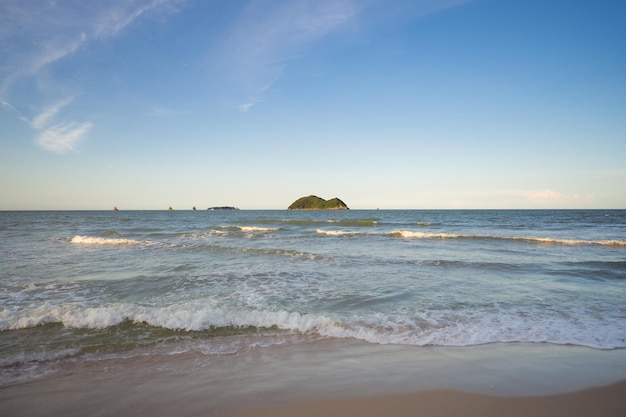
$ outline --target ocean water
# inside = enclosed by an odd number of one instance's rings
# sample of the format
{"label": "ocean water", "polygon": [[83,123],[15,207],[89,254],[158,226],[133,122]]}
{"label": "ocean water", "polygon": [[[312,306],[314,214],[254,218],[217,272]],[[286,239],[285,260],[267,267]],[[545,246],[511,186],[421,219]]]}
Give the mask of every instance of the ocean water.
{"label": "ocean water", "polygon": [[349,339],[377,345],[438,346],[462,347],[494,343],[547,343],[609,350],[626,348],[626,210],[493,210],[208,211],[102,211],[0,212],[0,386],[45,375],[55,364],[150,355],[177,355],[192,351],[202,355],[216,355],[279,345],[294,345],[312,340]]}

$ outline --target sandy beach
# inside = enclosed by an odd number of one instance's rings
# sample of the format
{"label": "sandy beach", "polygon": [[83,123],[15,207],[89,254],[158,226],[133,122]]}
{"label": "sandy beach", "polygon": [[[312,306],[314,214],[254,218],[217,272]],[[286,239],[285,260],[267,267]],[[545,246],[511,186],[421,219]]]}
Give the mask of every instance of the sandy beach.
{"label": "sandy beach", "polygon": [[175,354],[151,354],[53,362],[39,377],[0,387],[0,407],[4,416],[148,416],[152,417],[181,416],[361,416],[511,416],[624,416],[626,410],[626,350],[605,351],[580,347],[543,344],[501,344],[456,348],[374,345],[352,340],[313,339],[293,343],[253,348],[230,354],[206,355],[198,348]]}
{"label": "sandy beach", "polygon": [[498,417],[502,416],[517,417],[562,417],[583,416],[606,417],[622,417],[626,415],[626,380],[614,385],[558,395],[527,397],[498,397],[454,391],[435,391],[393,396],[333,400],[310,402],[280,407],[275,407],[232,414],[228,417],[289,417],[293,416],[306,417],[320,416],[337,417],[374,417],[383,416],[408,417],[445,417],[454,416],[477,417]]}

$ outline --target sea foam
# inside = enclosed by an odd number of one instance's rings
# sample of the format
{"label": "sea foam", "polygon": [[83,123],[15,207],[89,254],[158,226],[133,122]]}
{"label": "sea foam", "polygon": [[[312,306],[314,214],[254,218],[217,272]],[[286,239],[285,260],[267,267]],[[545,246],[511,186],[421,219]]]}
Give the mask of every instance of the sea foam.
{"label": "sea foam", "polygon": [[123,303],[115,303],[99,307],[85,307],[74,305],[53,306],[46,304],[30,311],[15,311],[3,310],[0,314],[0,331],[30,328],[50,323],[59,323],[68,328],[87,329],[102,329],[120,324],[127,320],[137,323],[146,323],[150,325],[174,330],[197,331],[226,327],[251,327],[268,328],[275,327],[285,330],[295,330],[306,333],[328,322],[329,318],[322,315],[303,314],[281,310],[277,311],[268,311],[252,309],[234,309],[215,307],[202,302],[179,305],[154,307]]}
{"label": "sea foam", "polygon": [[336,230],[331,230],[317,229],[316,232],[317,234],[335,236],[344,236],[359,235],[364,233],[352,231]]}
{"label": "sea foam", "polygon": [[586,245],[609,246],[626,246],[626,241],[620,240],[594,240],[572,239],[566,239],[554,237],[535,237],[513,236],[501,236],[491,235],[469,234],[441,233],[429,233],[406,230],[395,230],[388,234],[393,237],[399,237],[409,239],[483,239],[496,240],[523,241],[533,243],[571,245]]}
{"label": "sea foam", "polygon": [[87,245],[135,245],[145,243],[137,240],[118,238],[107,238],[86,236],[76,235],[70,239],[70,242],[74,244]]}
{"label": "sea foam", "polygon": [[239,229],[244,232],[265,232],[276,231],[280,229],[278,228],[264,227],[250,226],[239,226]]}
{"label": "sea foam", "polygon": [[191,331],[205,331],[218,328],[242,328],[277,329],[303,334],[314,334],[326,337],[341,338],[353,338],[376,344],[404,344],[420,346],[434,345],[447,346],[467,346],[492,343],[509,343],[513,342],[571,344],[603,349],[626,348],[624,336],[626,329],[622,317],[606,313],[602,316],[584,315],[571,316],[567,311],[550,315],[533,308],[488,311],[477,309],[461,311],[443,310],[399,315],[379,313],[352,316],[250,308],[229,308],[212,305],[207,301],[190,303],[167,306],[143,306],[125,303],[115,303],[99,307],[84,307],[76,305],[55,306],[45,305],[29,312],[19,311],[10,312],[4,311],[0,315],[0,330],[29,328],[49,323],[62,323],[66,328],[83,329],[102,329],[121,324],[126,321],[174,330]]}

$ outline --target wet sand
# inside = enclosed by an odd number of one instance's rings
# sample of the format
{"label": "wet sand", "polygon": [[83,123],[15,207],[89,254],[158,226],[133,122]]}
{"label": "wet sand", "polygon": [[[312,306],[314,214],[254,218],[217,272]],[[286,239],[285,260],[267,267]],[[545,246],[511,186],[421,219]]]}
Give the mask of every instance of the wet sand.
{"label": "wet sand", "polygon": [[575,416],[618,417],[626,416],[626,380],[614,385],[565,394],[535,397],[498,397],[454,391],[433,391],[402,395],[367,398],[358,398],[318,401],[231,414],[229,417],[311,417],[317,416],[338,417],[376,417],[383,416],[406,417],[448,417],[453,416],[476,417],[571,417]]}
{"label": "wet sand", "polygon": [[231,354],[209,355],[202,352],[202,345],[175,353],[131,352],[122,357],[96,357],[54,362],[39,370],[47,373],[25,382],[16,382],[0,387],[0,416],[147,416],[151,417],[190,416],[313,416],[405,416],[523,416],[625,416],[626,382],[626,350],[603,351],[579,347],[542,344],[504,344],[457,348],[374,345],[352,340],[317,339],[244,349]]}

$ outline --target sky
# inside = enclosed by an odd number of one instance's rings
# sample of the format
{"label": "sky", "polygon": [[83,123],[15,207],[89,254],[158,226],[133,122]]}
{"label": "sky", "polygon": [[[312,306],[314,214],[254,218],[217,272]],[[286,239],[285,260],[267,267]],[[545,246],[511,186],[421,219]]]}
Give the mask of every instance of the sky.
{"label": "sky", "polygon": [[297,198],[312,194],[327,199],[339,197],[352,209],[471,209],[626,209],[626,2],[619,0],[118,0],[87,2],[80,0],[3,0],[0,4],[0,210],[129,209],[185,209],[227,205],[247,209],[285,209]]}

